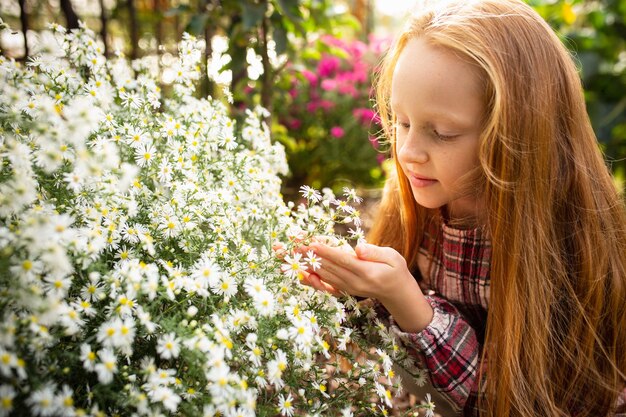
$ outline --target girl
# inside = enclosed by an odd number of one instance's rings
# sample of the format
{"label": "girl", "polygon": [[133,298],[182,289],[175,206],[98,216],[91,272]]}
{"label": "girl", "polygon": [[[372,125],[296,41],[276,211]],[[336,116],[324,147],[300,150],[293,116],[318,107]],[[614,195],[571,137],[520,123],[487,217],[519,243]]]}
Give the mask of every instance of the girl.
{"label": "girl", "polygon": [[378,84],[378,109],[391,144],[396,173],[388,182],[369,244],[358,245],[354,254],[316,242],[309,245],[322,259],[322,268],[303,281],[319,290],[374,298],[389,312],[391,325],[420,363],[427,367],[432,384],[468,416],[605,416],[625,413],[626,347],[626,209],[599,151],[586,111],[581,84],[574,63],[553,31],[531,8],[518,0],[451,1],[415,16],[386,57]]}

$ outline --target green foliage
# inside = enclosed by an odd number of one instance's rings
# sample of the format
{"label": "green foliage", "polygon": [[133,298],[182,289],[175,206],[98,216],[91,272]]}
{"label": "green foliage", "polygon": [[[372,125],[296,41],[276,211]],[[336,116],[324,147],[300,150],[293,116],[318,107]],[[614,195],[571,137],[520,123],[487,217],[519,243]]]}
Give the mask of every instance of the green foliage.
{"label": "green foliage", "polygon": [[359,41],[345,41],[327,34],[304,48],[299,59],[287,67],[275,86],[273,136],[285,145],[290,167],[291,176],[287,180],[287,189],[296,189],[300,184],[307,183],[317,187],[328,186],[338,189],[346,184],[371,187],[382,186],[383,172],[380,164],[385,158],[375,134],[381,127],[377,124],[370,97],[373,69],[378,60],[386,42],[371,38],[369,45]]}
{"label": "green foliage", "polygon": [[569,47],[579,63],[584,87],[588,111],[595,131],[617,179],[623,183],[626,169],[626,14],[626,0],[589,1],[577,0],[553,2],[545,0],[532,0],[528,2],[561,34],[565,44]]}

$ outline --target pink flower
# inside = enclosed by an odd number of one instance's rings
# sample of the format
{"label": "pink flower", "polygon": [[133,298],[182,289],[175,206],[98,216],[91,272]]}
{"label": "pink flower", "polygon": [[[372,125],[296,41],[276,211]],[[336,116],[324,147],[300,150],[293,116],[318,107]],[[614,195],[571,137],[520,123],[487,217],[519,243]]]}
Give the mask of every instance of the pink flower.
{"label": "pink flower", "polygon": [[331,35],[323,35],[321,38],[322,42],[330,46],[333,46],[338,47],[342,49],[346,49],[346,44],[341,40]]}
{"label": "pink flower", "polygon": [[295,88],[293,88],[289,90],[289,94],[291,97],[292,98],[296,98],[298,95],[298,90]]}
{"label": "pink flower", "polygon": [[376,114],[374,111],[368,108],[357,108],[353,110],[353,116],[360,121],[363,125],[368,126],[369,126],[371,122],[375,120]]}
{"label": "pink flower", "polygon": [[299,129],[301,127],[302,123],[302,121],[298,119],[291,119],[287,124],[290,129],[295,130]]}
{"label": "pink flower", "polygon": [[316,74],[308,70],[304,70],[303,69],[302,74],[307,80],[311,85],[316,84],[318,78]]}
{"label": "pink flower", "polygon": [[335,103],[333,101],[327,100],[321,100],[318,102],[318,106],[323,109],[323,110],[328,111],[334,108],[335,107]]}
{"label": "pink flower", "polygon": [[337,81],[333,79],[323,79],[321,83],[321,88],[326,91],[332,91],[336,89],[337,89]]}
{"label": "pink flower", "polygon": [[320,61],[317,68],[319,76],[325,78],[331,76],[340,66],[340,60],[338,57],[330,56],[324,56]]}
{"label": "pink flower", "polygon": [[330,129],[330,132],[333,137],[338,139],[344,136],[345,133],[343,128],[339,126],[335,126]]}
{"label": "pink flower", "polygon": [[338,88],[338,92],[343,95],[350,95],[354,97],[358,97],[358,93],[353,84],[347,83],[341,83]]}
{"label": "pink flower", "polygon": [[318,106],[318,102],[313,101],[308,103],[307,104],[306,108],[308,113],[313,113],[317,110]]}

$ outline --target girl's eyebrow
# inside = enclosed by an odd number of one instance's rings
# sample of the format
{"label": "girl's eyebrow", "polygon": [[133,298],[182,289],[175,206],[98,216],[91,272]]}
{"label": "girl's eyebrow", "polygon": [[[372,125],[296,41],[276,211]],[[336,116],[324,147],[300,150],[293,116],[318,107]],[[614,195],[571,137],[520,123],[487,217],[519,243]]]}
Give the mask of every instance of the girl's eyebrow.
{"label": "girl's eyebrow", "polygon": [[[434,111],[427,114],[427,119],[426,123],[432,124],[432,120],[442,120],[453,125],[454,127],[458,127],[460,128],[470,126],[475,122],[466,118],[461,117],[451,112]],[[391,102],[390,107],[392,112],[394,116],[398,114],[398,104],[395,102]],[[406,114],[401,112],[404,116]]]}

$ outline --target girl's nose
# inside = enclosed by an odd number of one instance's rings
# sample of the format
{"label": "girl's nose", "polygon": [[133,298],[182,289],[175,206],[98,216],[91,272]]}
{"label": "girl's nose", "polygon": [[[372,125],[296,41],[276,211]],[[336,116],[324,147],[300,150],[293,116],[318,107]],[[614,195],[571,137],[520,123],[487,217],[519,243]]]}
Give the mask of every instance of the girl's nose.
{"label": "girl's nose", "polygon": [[429,155],[427,151],[423,145],[417,138],[413,137],[406,139],[397,150],[398,152],[398,158],[402,161],[406,163],[412,163],[423,164],[429,161]]}

